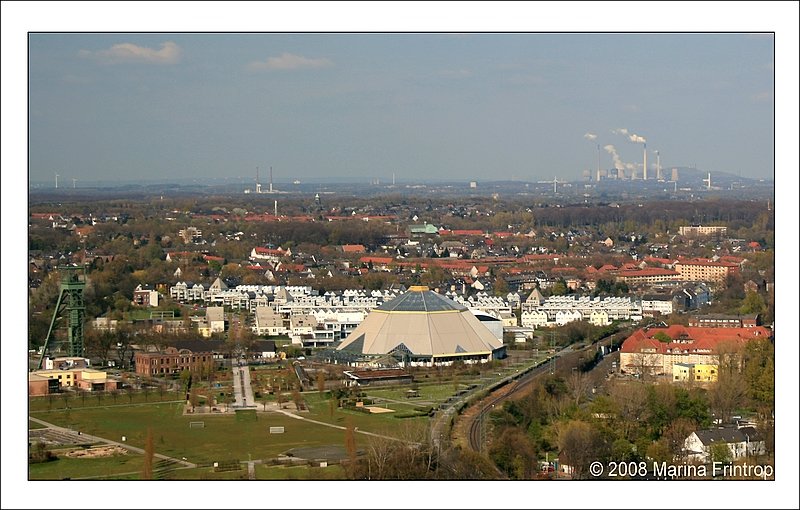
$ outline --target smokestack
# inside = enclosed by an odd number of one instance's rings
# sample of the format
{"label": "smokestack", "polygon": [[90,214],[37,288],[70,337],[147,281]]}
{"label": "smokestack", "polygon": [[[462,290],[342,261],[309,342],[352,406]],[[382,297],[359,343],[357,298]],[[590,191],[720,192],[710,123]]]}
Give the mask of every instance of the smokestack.
{"label": "smokestack", "polygon": [[276,199],[274,202],[274,216],[277,217],[278,215],[277,209],[277,205],[278,203]]}
{"label": "smokestack", "polygon": [[257,172],[255,186],[256,189],[255,190],[256,193],[261,193],[261,188],[259,176],[259,167],[257,167]]}
{"label": "smokestack", "polygon": [[600,146],[601,145],[597,144],[597,162],[596,177],[596,181],[599,182],[600,180]]}
{"label": "smokestack", "polygon": [[643,144],[644,149],[643,158],[643,180],[647,181],[647,156],[646,143]]}
{"label": "smokestack", "polygon": [[679,179],[679,173],[677,168],[673,168],[671,172],[671,180],[677,182]]}
{"label": "smokestack", "polygon": [[55,189],[58,189],[58,180],[59,174],[56,173],[55,176]]}
{"label": "smokestack", "polygon": [[[272,193],[273,191],[273,179],[272,168],[270,165],[270,175],[269,188],[269,192]],[[277,217],[277,214],[276,215]]]}
{"label": "smokestack", "polygon": [[655,153],[657,157],[657,162],[656,166],[657,174],[657,180],[659,181],[663,180],[663,176],[662,174],[660,162],[660,151],[656,150]]}

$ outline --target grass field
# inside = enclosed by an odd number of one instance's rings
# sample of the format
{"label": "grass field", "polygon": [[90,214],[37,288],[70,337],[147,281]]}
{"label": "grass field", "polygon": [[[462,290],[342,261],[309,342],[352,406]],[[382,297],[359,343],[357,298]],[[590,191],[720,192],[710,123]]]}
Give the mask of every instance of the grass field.
{"label": "grass field", "polygon": [[120,479],[118,475],[133,473],[129,478],[136,479],[141,479],[141,474],[144,464],[143,456],[129,453],[125,455],[117,455],[112,457],[90,458],[71,458],[61,455],[57,460],[29,465],[29,480],[53,480],[89,478],[94,479]]}
{"label": "grass field", "polygon": [[[370,398],[380,399],[379,406],[394,409],[396,413],[374,414],[332,406],[329,393],[310,392],[302,394],[308,409],[296,415],[307,419],[301,420],[277,412],[252,412],[232,414],[183,414],[184,394],[151,392],[148,396],[141,392],[117,394],[116,401],[109,395],[100,396],[40,397],[28,399],[31,415],[57,425],[115,441],[125,436],[128,444],[143,449],[148,428],[152,429],[156,453],[196,463],[274,459],[294,447],[344,446],[347,425],[356,427],[360,431],[404,438],[411,428],[424,429],[431,421],[427,416],[400,418],[416,409],[441,403],[468,384],[486,382],[478,377],[460,377],[442,380],[432,376],[421,380],[415,386],[421,396],[406,399],[407,386],[361,389]],[[143,462],[141,455],[130,455],[96,459],[62,459],[47,463],[30,465],[30,479],[53,480],[66,478],[103,477],[110,479],[140,479]],[[311,468],[306,466],[288,467],[256,464],[256,478],[280,480],[297,479],[337,479],[342,477],[341,467]],[[159,474],[161,478],[194,480],[247,478],[247,470],[218,473],[209,468],[175,470]],[[512,366],[483,373],[498,379],[515,371]],[[363,449],[368,445],[369,437],[356,433],[356,448]],[[257,370],[257,376],[278,375],[280,371]],[[204,421],[204,428],[189,428],[191,421]],[[284,427],[283,434],[269,434],[270,427]],[[30,428],[40,427],[31,422]]]}

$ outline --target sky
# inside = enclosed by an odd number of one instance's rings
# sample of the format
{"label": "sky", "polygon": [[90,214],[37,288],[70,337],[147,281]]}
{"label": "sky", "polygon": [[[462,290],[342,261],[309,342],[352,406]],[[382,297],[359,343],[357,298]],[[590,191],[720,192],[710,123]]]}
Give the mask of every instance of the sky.
{"label": "sky", "polygon": [[[596,166],[599,143],[602,168],[614,166],[610,144],[623,164],[641,164],[644,137],[651,166],[657,149],[664,167],[685,166],[776,180],[777,346],[778,399],[778,438],[777,481],[758,485],[759,491],[701,484],[706,498],[730,507],[796,507],[797,451],[797,299],[790,282],[798,282],[798,2],[297,2],[2,2],[2,109],[2,322],[4,415],[2,461],[3,507],[35,508],[42,503],[30,493],[63,489],[58,482],[27,482],[24,464],[26,427],[24,385],[25,353],[19,319],[27,314],[20,294],[26,286],[27,185],[51,185],[59,173],[60,187],[154,179],[248,179],[260,166],[262,183],[272,165],[276,182],[330,178],[419,180],[424,179],[575,179]],[[303,507],[370,508],[376,500],[352,496],[361,493],[390,495],[380,500],[386,508],[425,506],[480,508],[496,506],[501,491],[503,507],[573,505],[606,508],[670,505],[669,498],[654,502],[650,482],[624,486],[631,498],[597,498],[597,490],[565,492],[524,482],[482,487],[464,481],[445,485],[349,482],[342,492],[324,484],[275,482],[269,491],[239,491],[223,482],[215,492],[188,481],[172,492],[173,484],[141,484],[133,488],[150,490],[176,508],[241,506],[241,502],[297,505],[293,496],[302,492]],[[100,508],[113,498],[119,508],[142,506],[142,499],[117,497],[128,488],[114,482],[88,483],[94,498],[80,500],[86,508]],[[668,489],[695,491],[699,485],[676,482]],[[416,501],[396,494],[414,494]]]}
{"label": "sky", "polygon": [[352,178],[357,180],[422,179],[579,179],[584,170],[607,169],[620,165],[640,171],[646,146],[651,177],[659,153],[662,167],[694,166],[702,170],[766,179],[774,178],[775,41],[773,34],[717,33],[264,33],[31,33],[29,37],[29,77],[30,181],[54,185],[57,173],[63,186],[132,179],[255,179],[257,166],[264,183],[270,166],[276,181]]}

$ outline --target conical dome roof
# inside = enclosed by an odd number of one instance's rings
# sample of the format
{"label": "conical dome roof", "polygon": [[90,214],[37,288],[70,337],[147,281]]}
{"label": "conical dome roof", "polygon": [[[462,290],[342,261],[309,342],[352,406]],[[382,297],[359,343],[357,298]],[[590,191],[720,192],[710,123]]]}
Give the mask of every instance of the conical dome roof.
{"label": "conical dome roof", "polygon": [[415,356],[428,357],[443,357],[465,355],[487,355],[504,346],[502,342],[464,306],[430,290],[426,287],[411,287],[409,291],[373,310],[357,328],[356,327],[337,349],[367,355],[381,355],[399,351]]}

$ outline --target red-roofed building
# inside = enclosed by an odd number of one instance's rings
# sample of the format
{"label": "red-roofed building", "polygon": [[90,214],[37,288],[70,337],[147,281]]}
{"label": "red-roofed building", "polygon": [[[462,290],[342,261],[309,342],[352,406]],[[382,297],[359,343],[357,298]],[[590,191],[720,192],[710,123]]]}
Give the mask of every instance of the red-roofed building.
{"label": "red-roofed building", "polygon": [[359,244],[355,244],[351,245],[342,245],[341,248],[344,253],[363,253],[367,250],[366,249],[363,245]]}
{"label": "red-roofed building", "polygon": [[676,271],[680,274],[683,280],[724,283],[725,279],[732,274],[738,274],[740,268],[740,264],[729,262],[715,262],[704,259],[687,259],[676,262],[674,266]]}
{"label": "red-roofed building", "polygon": [[365,264],[372,264],[373,269],[387,271],[390,269],[390,265],[395,261],[390,257],[364,256],[362,256],[359,260],[360,263]]}
{"label": "red-roofed building", "polygon": [[[481,230],[477,230],[462,229],[458,230],[451,230],[446,234],[457,236],[483,236],[485,233]],[[440,235],[445,235],[441,229],[440,231]]]}
{"label": "red-roofed building", "polygon": [[673,267],[674,262],[673,260],[649,256],[644,258],[644,262],[650,265],[657,265],[662,267],[671,268]]}
{"label": "red-roofed building", "polygon": [[[636,374],[665,375],[672,375],[675,363],[717,365],[719,351],[735,348],[753,340],[771,337],[771,331],[761,326],[742,328],[724,328],[690,327],[679,325],[672,325],[666,328],[639,329],[624,341],[620,350],[620,367],[623,372]],[[666,343],[655,337],[661,332],[672,340]]]}
{"label": "red-roofed building", "polygon": [[275,263],[279,262],[284,257],[291,256],[291,249],[284,250],[280,247],[276,249],[261,247],[256,247],[251,251],[250,258],[252,260],[264,260]]}
{"label": "red-roofed building", "polygon": [[678,272],[666,269],[658,268],[645,268],[643,269],[628,270],[620,271],[617,275],[617,279],[631,284],[642,283],[654,283],[677,280],[681,277]]}

